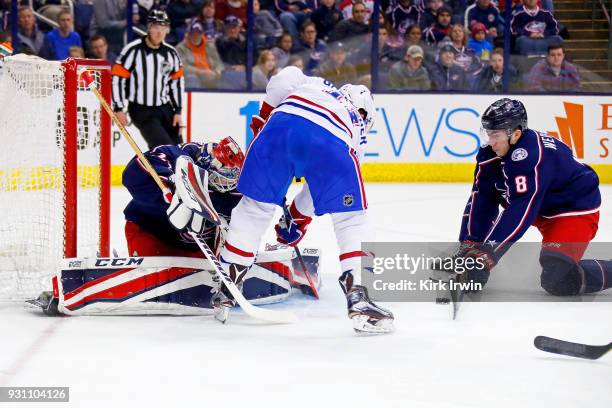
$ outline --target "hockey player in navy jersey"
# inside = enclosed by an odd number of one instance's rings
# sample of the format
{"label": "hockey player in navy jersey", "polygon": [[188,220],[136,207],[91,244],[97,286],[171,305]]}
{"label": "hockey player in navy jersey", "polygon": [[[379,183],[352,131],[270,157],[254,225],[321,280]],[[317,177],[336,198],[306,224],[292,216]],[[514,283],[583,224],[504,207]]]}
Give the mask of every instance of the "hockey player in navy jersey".
{"label": "hockey player in navy jersey", "polygon": [[537,226],[543,237],[539,261],[542,267],[541,285],[548,293],[558,296],[569,296],[601,291],[612,287],[612,260],[581,260],[586,248],[597,232],[601,199],[597,174],[590,167],[575,160],[569,147],[557,139],[529,128],[525,107],[520,101],[503,98],[490,105],[482,116],[483,135],[488,144],[479,150],[472,191],[465,210],[459,239],[461,243],[457,256],[482,260],[483,268],[475,268],[467,272],[467,279],[484,284],[488,279],[490,271],[512,244],[520,239],[530,226]]}
{"label": "hockey player in navy jersey", "polygon": [[[339,281],[347,298],[348,310],[355,331],[388,332],[393,329],[393,314],[370,301],[365,287],[361,285],[361,258],[368,255],[361,251],[361,241],[373,238],[366,217],[367,202],[360,170],[360,159],[367,132],[372,126],[375,110],[369,90],[364,86],[346,85],[339,90],[322,78],[308,77],[295,67],[288,67],[270,79],[259,115],[254,117],[251,125],[255,136],[248,149],[238,186],[243,198],[232,212],[229,232],[220,257],[231,277],[238,285],[252,263],[262,236],[274,217],[277,206],[285,206],[285,196],[294,177],[304,177],[307,183],[289,206],[289,219],[276,227],[279,241],[295,246],[304,235],[308,224],[314,215],[331,214],[340,251],[341,274]],[[229,297],[218,304],[219,308],[227,308],[234,301]]]}
{"label": "hockey player in navy jersey", "polygon": [[[138,158],[134,157],[128,164],[122,175],[122,182],[133,197],[123,212],[126,219],[125,232],[130,256],[172,256],[203,257],[202,252],[187,232],[177,230],[172,224],[167,215],[168,205],[159,189]],[[188,156],[199,167],[208,172],[209,193],[213,206],[225,221],[229,219],[232,210],[242,198],[241,194],[235,190],[245,156],[232,137],[226,137],[218,143],[187,143],[179,145],[163,145],[143,153],[162,180],[173,190],[175,165],[176,160],[182,156]],[[204,235],[213,250],[217,247],[221,237],[217,228],[209,223],[203,222],[196,232]]]}

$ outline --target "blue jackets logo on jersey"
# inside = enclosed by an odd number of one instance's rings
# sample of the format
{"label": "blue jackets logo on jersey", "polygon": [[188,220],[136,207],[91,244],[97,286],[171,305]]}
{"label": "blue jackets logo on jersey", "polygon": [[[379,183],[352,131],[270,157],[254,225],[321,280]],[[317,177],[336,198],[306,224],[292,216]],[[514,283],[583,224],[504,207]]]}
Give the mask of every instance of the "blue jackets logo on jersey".
{"label": "blue jackets logo on jersey", "polygon": [[512,153],[511,158],[514,161],[519,161],[524,159],[528,156],[528,152],[523,148],[518,148],[520,149],[517,149]]}

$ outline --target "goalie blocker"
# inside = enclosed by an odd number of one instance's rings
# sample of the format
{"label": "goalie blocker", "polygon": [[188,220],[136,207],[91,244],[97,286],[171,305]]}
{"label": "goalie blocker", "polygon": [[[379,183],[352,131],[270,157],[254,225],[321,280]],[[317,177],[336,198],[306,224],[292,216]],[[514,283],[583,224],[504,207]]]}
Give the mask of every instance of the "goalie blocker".
{"label": "goalie blocker", "polygon": [[[64,260],[61,271],[53,280],[53,294],[45,292],[37,299],[28,303],[40,307],[48,314],[81,315],[199,315],[212,313],[210,299],[220,284],[208,260],[180,257],[129,257],[125,258],[76,258]],[[245,276],[243,294],[253,304],[265,304],[282,302],[290,296],[292,286],[306,291],[310,289],[291,247],[272,246],[258,255],[257,261]],[[302,252],[311,279],[320,287],[320,280],[318,271],[320,250],[306,247]]]}

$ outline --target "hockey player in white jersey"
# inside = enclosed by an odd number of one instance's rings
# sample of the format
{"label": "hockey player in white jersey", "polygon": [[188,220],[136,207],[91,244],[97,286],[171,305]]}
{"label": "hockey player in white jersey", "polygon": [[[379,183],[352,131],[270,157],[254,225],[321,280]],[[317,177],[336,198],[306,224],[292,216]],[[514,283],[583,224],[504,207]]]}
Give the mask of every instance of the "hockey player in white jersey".
{"label": "hockey player in white jersey", "polygon": [[[248,148],[238,187],[244,197],[233,210],[226,242],[221,251],[221,261],[238,286],[253,261],[263,235],[275,213],[275,206],[285,206],[285,196],[294,177],[304,177],[307,183],[289,206],[289,221],[275,226],[279,241],[296,246],[314,215],[331,214],[340,251],[341,276],[339,282],[347,298],[349,316],[356,331],[385,333],[393,330],[393,314],[370,301],[366,288],[361,285],[361,257],[372,256],[361,251],[361,241],[373,237],[366,216],[367,202],[360,167],[363,146],[367,142],[366,135],[372,126],[375,111],[370,91],[363,85],[345,85],[339,90],[323,78],[307,77],[296,67],[287,67],[270,80],[259,116],[254,116],[251,126],[255,137]],[[215,306],[225,310],[233,304],[232,298],[222,291]]]}

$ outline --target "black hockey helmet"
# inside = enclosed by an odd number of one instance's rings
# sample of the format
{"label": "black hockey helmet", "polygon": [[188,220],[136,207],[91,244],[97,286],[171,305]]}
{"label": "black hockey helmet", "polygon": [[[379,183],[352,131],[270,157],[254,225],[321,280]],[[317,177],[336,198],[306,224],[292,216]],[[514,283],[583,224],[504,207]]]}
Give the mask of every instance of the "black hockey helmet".
{"label": "black hockey helmet", "polygon": [[509,134],[519,127],[522,131],[528,128],[527,113],[523,103],[517,100],[513,100],[508,98],[503,98],[496,101],[486,109],[482,116],[481,121],[483,129],[488,130],[508,130]]}
{"label": "black hockey helmet", "polygon": [[170,20],[166,12],[162,10],[156,9],[150,11],[147,17],[147,23],[150,24],[157,24],[167,26],[171,25],[170,24]]}

